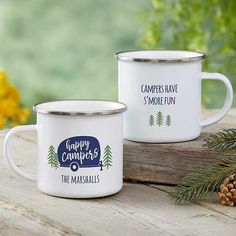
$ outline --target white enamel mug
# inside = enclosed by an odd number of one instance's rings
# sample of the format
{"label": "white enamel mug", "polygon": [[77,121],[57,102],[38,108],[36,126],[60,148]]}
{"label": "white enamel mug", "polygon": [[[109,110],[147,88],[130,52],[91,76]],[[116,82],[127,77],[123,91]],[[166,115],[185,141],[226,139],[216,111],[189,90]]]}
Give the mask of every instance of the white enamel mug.
{"label": "white enamel mug", "polygon": [[[188,51],[174,51],[143,50],[137,51],[120,52],[115,55],[118,60],[119,100],[127,105],[128,109],[124,116],[124,137],[130,140],[144,142],[152,142],[156,143],[163,142],[175,142],[191,140],[197,138],[201,132],[201,128],[215,123],[223,118],[232,105],[233,97],[233,90],[230,82],[224,75],[217,73],[210,73],[202,72],[202,66],[201,61],[206,57],[203,53]],[[219,80],[225,84],[227,91],[225,102],[222,109],[214,116],[202,121],[201,118],[201,83],[202,79]]]}
{"label": "white enamel mug", "polygon": [[[126,109],[125,104],[110,101],[90,100],[63,100],[43,103],[35,105],[34,109],[37,113],[37,125],[31,125],[19,126],[10,130],[6,136],[4,142],[4,156],[6,161],[9,165],[18,175],[27,179],[37,181],[37,185],[39,190],[47,194],[61,197],[78,198],[89,198],[107,196],[115,193],[121,190],[123,181],[123,113]],[[37,175],[29,174],[18,168],[11,158],[9,144],[10,138],[20,132],[27,132],[30,131],[37,131],[38,150],[37,165]]]}

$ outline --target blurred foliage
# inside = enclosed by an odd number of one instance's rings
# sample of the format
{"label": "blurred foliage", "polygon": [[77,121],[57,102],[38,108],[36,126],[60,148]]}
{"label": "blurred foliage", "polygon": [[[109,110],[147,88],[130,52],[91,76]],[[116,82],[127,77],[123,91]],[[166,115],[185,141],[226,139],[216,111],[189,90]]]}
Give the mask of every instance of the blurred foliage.
{"label": "blurred foliage", "polygon": [[[143,21],[148,22],[144,32],[144,36],[141,41],[141,45],[146,48],[151,49],[155,48],[162,49],[169,49],[192,50],[204,52],[208,55],[207,59],[204,61],[203,66],[204,71],[213,72],[217,72],[225,74],[231,81],[235,89],[236,87],[236,4],[236,0],[227,0],[225,1],[219,0],[153,0],[151,9],[143,13]],[[212,81],[203,81],[203,104],[207,107],[214,108],[222,105],[225,95],[225,89],[223,83]],[[236,99],[234,99],[234,106],[236,103]]]}
{"label": "blurred foliage", "polygon": [[[150,5],[150,1],[142,0],[131,0],[127,1],[105,0],[72,0],[68,1],[60,0],[42,0],[38,1],[26,0],[0,0],[0,67],[9,73],[10,77],[22,93],[22,102],[28,107],[32,107],[33,104],[47,100],[67,98],[84,98],[117,99],[117,63],[114,57],[115,52],[123,50],[134,49],[137,41],[139,29],[142,27],[138,19],[137,12]],[[31,118],[32,124],[35,118]]]}
{"label": "blurred foliage", "polygon": [[29,109],[21,106],[20,101],[20,96],[19,92],[15,86],[10,83],[5,72],[0,70],[0,123],[0,128],[6,127],[10,127],[15,126],[21,124],[26,124],[30,115],[30,113]]}
{"label": "blurred foliage", "polygon": [[[84,98],[117,99],[117,64],[114,56],[115,52],[123,50],[137,49],[137,40],[140,36],[140,29],[143,24],[147,24],[142,41],[139,47],[152,48],[197,50],[205,52],[210,56],[204,62],[204,70],[223,73],[230,78],[236,89],[236,19],[235,15],[236,9],[236,1],[232,0],[223,1],[217,0],[156,0],[152,1],[142,0],[108,0],[73,0],[69,1],[59,0],[22,1],[16,0],[0,0],[0,67],[7,71],[12,81],[21,92],[21,102],[24,106],[31,107],[35,103],[47,100],[67,98]],[[221,83],[213,82],[204,82],[204,103],[209,107],[218,107],[222,105],[225,94],[224,87]],[[146,12],[140,16],[142,20],[138,20],[138,12]],[[31,117],[30,123],[34,123],[34,117]]]}

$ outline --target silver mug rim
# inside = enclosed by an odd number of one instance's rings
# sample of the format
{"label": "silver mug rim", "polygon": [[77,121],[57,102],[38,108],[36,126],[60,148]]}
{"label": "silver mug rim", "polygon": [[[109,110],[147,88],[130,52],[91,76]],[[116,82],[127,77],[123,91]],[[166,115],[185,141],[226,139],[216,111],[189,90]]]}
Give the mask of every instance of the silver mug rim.
{"label": "silver mug rim", "polygon": [[[108,115],[120,113],[125,112],[127,109],[127,107],[125,103],[110,100],[92,99],[60,99],[58,100],[54,100],[38,103],[33,106],[33,111],[35,111],[37,113],[48,114],[62,116],[83,116],[102,115]],[[119,105],[121,105],[121,108],[117,108],[105,110],[84,111],[64,111],[49,109],[40,108],[39,105],[45,104],[46,103],[61,102],[65,102],[67,101],[76,101],[80,102],[84,101],[93,102],[93,101],[100,102],[113,103]]]}
{"label": "silver mug rim", "polygon": [[[143,50],[142,49],[138,50],[133,50],[121,51],[116,53],[115,56],[118,61],[140,62],[144,62],[155,63],[159,62],[162,63],[169,63],[188,62],[193,62],[203,60],[205,57],[206,59],[206,54],[205,54],[201,52],[189,50],[165,50],[147,49]],[[156,57],[150,58],[146,58],[126,56],[125,56],[121,54],[127,53],[131,53],[133,52],[187,52],[199,54],[200,55],[186,57],[174,58],[164,58],[166,59]]]}

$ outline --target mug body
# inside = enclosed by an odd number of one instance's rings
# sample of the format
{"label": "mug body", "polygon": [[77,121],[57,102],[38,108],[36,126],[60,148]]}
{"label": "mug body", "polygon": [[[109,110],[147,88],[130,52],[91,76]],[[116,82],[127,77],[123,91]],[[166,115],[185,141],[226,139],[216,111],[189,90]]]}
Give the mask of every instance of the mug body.
{"label": "mug body", "polygon": [[[37,116],[38,144],[37,183],[39,190],[47,194],[63,197],[78,198],[87,198],[107,196],[115,193],[121,190],[123,181],[123,116],[122,111],[126,108],[123,104],[112,102],[81,101],[73,105],[73,101],[67,101],[46,103],[36,106]],[[109,106],[118,106],[120,111],[111,115]],[[75,110],[81,113],[70,113]],[[105,111],[106,114],[102,114],[101,110]],[[44,112],[49,110],[54,112]]]}
{"label": "mug body", "polygon": [[[130,140],[144,142],[176,142],[190,140],[199,136],[201,131],[201,60],[201,56],[194,52],[174,51],[135,51],[131,52],[117,53],[118,61],[119,95],[119,101],[123,102],[127,105],[128,109],[124,116],[124,137]],[[194,60],[189,60],[188,52],[192,56],[200,56]]]}

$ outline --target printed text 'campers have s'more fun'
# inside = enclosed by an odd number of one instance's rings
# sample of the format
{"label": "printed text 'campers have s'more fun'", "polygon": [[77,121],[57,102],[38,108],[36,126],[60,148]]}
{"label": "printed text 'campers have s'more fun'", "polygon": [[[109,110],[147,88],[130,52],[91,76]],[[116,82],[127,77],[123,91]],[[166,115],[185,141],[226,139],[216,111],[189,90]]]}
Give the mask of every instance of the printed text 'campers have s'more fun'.
{"label": "printed text 'campers have s'more fun'", "polygon": [[176,103],[176,98],[174,95],[178,93],[178,86],[177,84],[169,85],[157,85],[159,84],[152,85],[142,84],[140,88],[142,94],[144,94],[143,100],[143,104],[146,105],[175,105]]}

